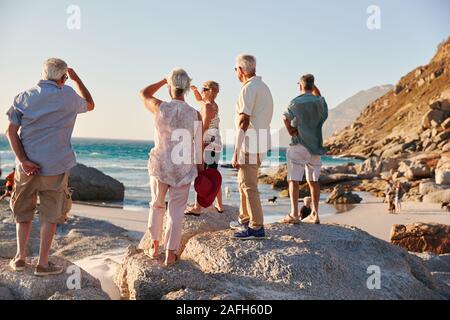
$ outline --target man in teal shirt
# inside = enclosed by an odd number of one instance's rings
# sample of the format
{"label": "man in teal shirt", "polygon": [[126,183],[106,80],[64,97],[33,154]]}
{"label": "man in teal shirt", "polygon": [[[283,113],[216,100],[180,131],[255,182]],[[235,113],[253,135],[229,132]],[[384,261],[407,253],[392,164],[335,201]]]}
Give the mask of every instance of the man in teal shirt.
{"label": "man in teal shirt", "polygon": [[320,188],[319,180],[321,168],[321,155],[325,154],[326,150],[323,146],[322,126],[328,117],[328,108],[324,98],[320,96],[320,92],[314,84],[314,76],[310,74],[301,77],[299,84],[301,95],[292,100],[290,104],[284,113],[284,122],[287,129],[292,138],[291,144],[287,151],[289,191],[291,202],[291,213],[280,222],[286,223],[300,223],[298,206],[299,188],[299,182],[301,182],[305,173],[310,188],[313,206],[311,215],[301,222],[320,224],[318,208],[319,208]]}

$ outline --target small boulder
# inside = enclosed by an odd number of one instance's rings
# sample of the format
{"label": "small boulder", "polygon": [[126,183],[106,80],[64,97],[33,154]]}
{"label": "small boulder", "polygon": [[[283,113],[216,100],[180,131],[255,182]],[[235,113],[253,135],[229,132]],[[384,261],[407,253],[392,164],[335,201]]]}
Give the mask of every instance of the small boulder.
{"label": "small boulder", "polygon": [[394,225],[391,230],[391,235],[390,239],[391,243],[402,247],[411,252],[431,252],[437,254],[443,254],[450,253],[450,225],[436,224],[415,223],[408,225]]}
{"label": "small boulder", "polygon": [[[34,276],[34,270],[33,266],[37,264],[37,258],[33,258],[30,263],[23,272],[13,272],[9,266],[9,259],[0,259],[0,287],[7,287],[17,300],[46,300],[53,296],[56,292],[69,292],[68,281],[69,276],[76,276],[79,271],[80,279],[80,284],[82,289],[92,288],[101,291],[101,286],[100,281],[96,279],[80,268],[77,267],[67,260],[57,257],[52,257],[51,260],[64,268],[65,272],[56,276],[42,278]],[[105,298],[107,297],[105,293]]]}
{"label": "small boulder", "polygon": [[356,204],[361,202],[362,198],[358,195],[351,192],[346,192],[343,187],[339,185],[335,187],[333,191],[329,197],[326,201],[326,203],[331,204]]}
{"label": "small boulder", "polygon": [[78,201],[103,201],[118,202],[123,201],[125,189],[122,183],[94,168],[88,167],[82,164],[76,164],[78,165],[71,170],[69,180],[69,185],[74,191],[71,199]]}
{"label": "small boulder", "polygon": [[426,203],[438,203],[440,204],[445,202],[450,203],[450,188],[448,189],[441,190],[439,191],[431,192],[424,196],[422,201]]}
{"label": "small boulder", "polygon": [[414,161],[409,167],[405,173],[405,177],[410,181],[412,181],[422,179],[431,178],[432,174],[432,172],[430,168],[427,164],[420,161]]}
{"label": "small boulder", "polygon": [[422,128],[424,129],[428,129],[432,127],[432,121],[437,122],[435,123],[439,124],[443,122],[445,118],[444,116],[444,112],[441,110],[432,109],[426,113],[422,120]]}
{"label": "small boulder", "polygon": [[435,180],[438,185],[450,185],[450,156],[446,155],[441,158],[438,163],[436,167],[435,174]]}

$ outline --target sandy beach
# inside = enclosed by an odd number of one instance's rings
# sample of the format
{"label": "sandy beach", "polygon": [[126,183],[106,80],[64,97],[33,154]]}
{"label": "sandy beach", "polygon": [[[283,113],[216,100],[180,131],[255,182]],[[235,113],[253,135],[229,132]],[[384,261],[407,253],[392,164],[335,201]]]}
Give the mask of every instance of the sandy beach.
{"label": "sandy beach", "polygon": [[[322,224],[330,224],[349,225],[357,227],[382,240],[389,241],[391,227],[395,224],[409,224],[417,222],[450,224],[450,214],[440,209],[439,204],[429,204],[414,202],[404,202],[402,213],[393,215],[387,213],[386,204],[382,203],[382,199],[372,198],[368,202],[352,206],[347,212],[327,216],[322,219]],[[147,212],[141,211],[129,211],[118,208],[99,207],[80,204],[75,204],[72,211],[72,215],[106,221],[129,231],[133,238],[137,243],[141,235],[145,232],[147,224]],[[103,290],[109,294],[112,299],[120,299],[119,291],[113,281],[113,277],[121,261],[126,248],[111,250],[98,255],[88,257],[74,262],[95,277],[101,281]],[[267,223],[272,223],[277,220],[273,218]]]}

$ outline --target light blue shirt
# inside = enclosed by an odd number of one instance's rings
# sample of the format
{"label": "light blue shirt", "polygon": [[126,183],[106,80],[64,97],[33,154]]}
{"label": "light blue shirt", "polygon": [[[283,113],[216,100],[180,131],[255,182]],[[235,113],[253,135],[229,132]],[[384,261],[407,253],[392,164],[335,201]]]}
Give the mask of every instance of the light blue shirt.
{"label": "light blue shirt", "polygon": [[59,87],[56,82],[45,80],[41,80],[36,86],[16,96],[13,104],[7,113],[10,122],[20,127],[20,138],[26,154],[29,160],[41,166],[40,175],[45,176],[54,176],[64,173],[72,168],[76,165],[76,159],[71,143],[71,138],[76,119],[78,114],[87,112],[87,102],[76,93],[74,89],[68,86]]}
{"label": "light blue shirt", "polygon": [[321,155],[325,154],[327,150],[323,146],[323,139],[322,128],[324,123],[328,117],[328,108],[324,98],[315,96],[309,93],[307,93],[294,98],[284,113],[284,116],[291,121],[291,125],[297,129],[299,135],[292,137],[292,141],[291,145],[295,145],[300,144],[307,148],[313,155]]}

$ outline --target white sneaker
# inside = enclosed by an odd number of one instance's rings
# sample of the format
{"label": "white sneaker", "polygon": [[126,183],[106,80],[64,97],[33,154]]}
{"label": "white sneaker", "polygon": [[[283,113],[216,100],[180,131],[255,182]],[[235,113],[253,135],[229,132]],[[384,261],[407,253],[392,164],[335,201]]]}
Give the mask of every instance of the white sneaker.
{"label": "white sneaker", "polygon": [[230,223],[230,228],[233,230],[239,231],[243,231],[248,228],[248,223],[244,224],[242,224],[238,221],[233,221],[231,222]]}

